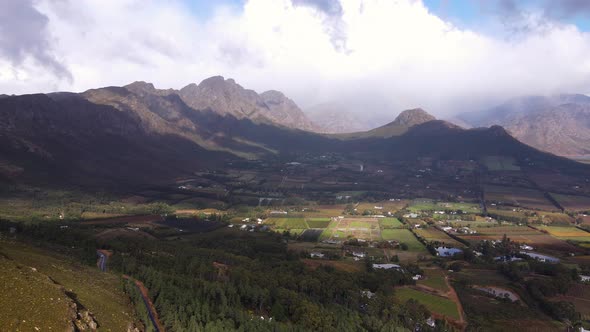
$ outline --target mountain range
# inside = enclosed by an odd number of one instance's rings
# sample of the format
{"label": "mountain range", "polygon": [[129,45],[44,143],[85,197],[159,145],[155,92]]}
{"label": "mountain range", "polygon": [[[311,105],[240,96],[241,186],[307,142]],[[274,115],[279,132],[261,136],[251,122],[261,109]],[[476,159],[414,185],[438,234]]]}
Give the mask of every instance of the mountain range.
{"label": "mountain range", "polygon": [[531,146],[558,155],[572,157],[577,157],[590,155],[590,97],[579,94],[563,94],[549,97],[541,96],[530,96],[513,99],[496,107],[480,112],[468,113],[459,115],[458,119],[465,122],[474,127],[483,127],[493,125],[499,125],[505,127],[514,137]]}
{"label": "mountain range", "polygon": [[414,161],[420,158],[475,160],[487,155],[503,155],[520,161],[569,169],[577,167],[574,163],[539,151],[519,142],[498,126],[468,130],[440,120],[420,109],[404,111],[391,123],[372,130],[346,135],[328,135],[306,131],[314,126],[294,103],[279,92],[272,91],[261,94],[243,88],[231,80],[213,77],[198,85],[192,84],[180,90],[161,90],[148,83],[139,81],[123,87],[106,87],[79,93],[58,93],[0,97],[0,178],[16,181],[86,184],[117,185],[169,181],[205,168],[221,168],[228,162],[237,160],[276,159],[291,155],[338,153],[351,158],[375,159],[381,161]]}
{"label": "mountain range", "polygon": [[144,96],[155,95],[161,96],[178,95],[186,105],[197,110],[209,110],[221,115],[230,115],[238,119],[247,118],[254,121],[274,124],[286,127],[310,131],[316,131],[320,129],[313,124],[295,103],[281,92],[272,90],[259,94],[252,90],[245,89],[232,79],[225,79],[221,76],[214,76],[204,80],[199,84],[192,83],[179,90],[168,89],[164,90],[156,89],[151,83],[137,82],[125,86],[126,89],[136,94]]}

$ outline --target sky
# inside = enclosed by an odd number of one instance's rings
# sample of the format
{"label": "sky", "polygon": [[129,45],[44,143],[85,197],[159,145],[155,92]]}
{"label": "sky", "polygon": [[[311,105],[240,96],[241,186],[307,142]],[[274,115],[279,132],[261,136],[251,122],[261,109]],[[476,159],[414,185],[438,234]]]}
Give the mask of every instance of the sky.
{"label": "sky", "polygon": [[439,117],[449,117],[457,113],[480,110],[522,95],[549,95],[561,93],[590,93],[590,1],[583,0],[163,0],[0,0],[0,94],[18,94],[60,91],[80,91],[103,86],[124,85],[138,80],[152,82],[159,88],[179,88],[215,75],[233,78],[242,86],[261,92],[272,89],[282,91],[304,109],[320,104],[337,102],[365,115],[395,115],[404,109],[420,107]]}

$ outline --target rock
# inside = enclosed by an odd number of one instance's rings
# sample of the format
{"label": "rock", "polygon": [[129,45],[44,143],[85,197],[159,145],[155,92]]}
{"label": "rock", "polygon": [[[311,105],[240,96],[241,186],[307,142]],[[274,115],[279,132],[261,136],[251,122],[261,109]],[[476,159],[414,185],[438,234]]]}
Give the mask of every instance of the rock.
{"label": "rock", "polygon": [[78,331],[83,331],[87,330],[87,325],[83,322],[80,320],[75,320],[74,324]]}
{"label": "rock", "polygon": [[140,332],[140,331],[133,323],[129,323],[127,328],[127,332]]}

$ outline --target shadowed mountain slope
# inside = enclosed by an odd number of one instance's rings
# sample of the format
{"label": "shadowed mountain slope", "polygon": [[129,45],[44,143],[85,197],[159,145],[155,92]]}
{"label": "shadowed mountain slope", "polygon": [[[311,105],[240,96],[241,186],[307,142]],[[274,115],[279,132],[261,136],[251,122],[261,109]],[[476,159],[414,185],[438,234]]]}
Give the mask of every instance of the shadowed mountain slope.
{"label": "shadowed mountain slope", "polygon": [[527,144],[536,148],[559,155],[572,157],[590,155],[590,97],[583,95],[561,95],[553,97],[527,97],[514,99],[504,104],[486,111],[477,113],[464,114],[460,117],[474,126],[489,126],[495,124],[505,127],[514,137]]}
{"label": "shadowed mountain slope", "polygon": [[414,160],[421,157],[469,160],[488,155],[505,155],[521,161],[530,160],[566,171],[585,166],[541,152],[519,142],[500,127],[485,128],[466,130],[444,121],[435,120],[427,113],[419,109],[402,112],[394,121],[385,126],[344,139],[302,131],[207,110],[197,110],[186,104],[182,98],[171,90],[156,90],[150,84],[138,82],[126,87],[110,87],[90,90],[80,94],[68,93],[25,95],[0,98],[0,177],[20,181],[106,185],[111,184],[120,185],[169,181],[205,168],[223,168],[228,161],[243,159],[276,159],[284,155],[337,153],[355,157],[362,156],[376,160]]}

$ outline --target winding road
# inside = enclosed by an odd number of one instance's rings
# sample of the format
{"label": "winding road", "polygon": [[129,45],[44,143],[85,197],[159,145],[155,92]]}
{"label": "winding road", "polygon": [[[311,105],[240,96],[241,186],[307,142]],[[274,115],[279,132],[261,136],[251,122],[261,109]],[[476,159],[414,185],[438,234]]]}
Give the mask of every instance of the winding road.
{"label": "winding road", "polygon": [[146,307],[147,312],[150,319],[156,332],[164,332],[165,329],[159,320],[155,307],[148,295],[148,290],[142,282],[131,277],[127,275],[123,275],[123,278],[134,282],[134,283],[138,289]]}
{"label": "winding road", "polygon": [[[123,278],[128,280],[133,281],[139,291],[143,301],[146,307],[146,310],[156,332],[164,332],[165,330],[163,326],[159,320],[155,307],[152,302],[149,298],[147,289],[143,283],[127,275],[123,275]],[[103,272],[106,272],[107,261],[112,252],[105,250],[97,250],[98,259],[97,264],[98,268]]]}

